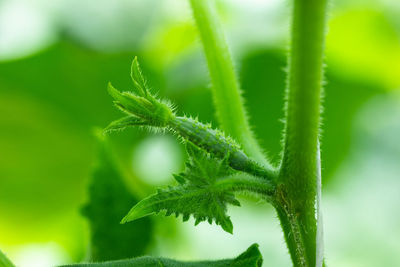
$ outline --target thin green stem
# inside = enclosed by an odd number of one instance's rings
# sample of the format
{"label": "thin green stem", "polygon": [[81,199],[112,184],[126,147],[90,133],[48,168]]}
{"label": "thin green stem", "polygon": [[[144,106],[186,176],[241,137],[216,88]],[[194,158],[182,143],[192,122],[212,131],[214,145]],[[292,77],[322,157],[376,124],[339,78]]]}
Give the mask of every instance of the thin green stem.
{"label": "thin green stem", "polygon": [[291,46],[289,61],[289,72],[288,81],[284,153],[280,171],[280,191],[279,195],[280,207],[278,212],[292,259],[295,266],[322,266],[322,254],[317,245],[323,246],[318,240],[317,220],[316,216],[319,205],[317,196],[320,196],[319,161],[319,141],[318,143],[321,103],[321,92],[323,76],[323,54],[327,0],[294,0]]}
{"label": "thin green stem", "polygon": [[200,34],[206,57],[211,78],[213,96],[218,117],[222,130],[240,142],[243,146],[244,151],[252,157],[264,164],[269,165],[261,149],[250,128],[238,81],[236,77],[231,57],[224,35],[223,31],[218,20],[213,0],[190,0],[191,5],[196,23]]}

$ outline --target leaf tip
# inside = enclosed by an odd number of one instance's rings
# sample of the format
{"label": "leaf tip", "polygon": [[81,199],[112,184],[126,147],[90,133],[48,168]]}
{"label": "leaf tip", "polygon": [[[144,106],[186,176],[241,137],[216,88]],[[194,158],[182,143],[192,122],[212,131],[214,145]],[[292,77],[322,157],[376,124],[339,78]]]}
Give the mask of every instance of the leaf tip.
{"label": "leaf tip", "polygon": [[120,224],[124,224],[130,221],[130,219],[129,221],[127,217],[129,216],[126,216],[122,218],[120,222]]}
{"label": "leaf tip", "polygon": [[135,56],[132,62],[131,67],[131,78],[133,82],[135,88],[135,92],[141,96],[146,96],[147,94],[147,90],[145,80],[142,73],[138,60],[137,56]]}
{"label": "leaf tip", "polygon": [[121,94],[111,83],[112,82],[108,82],[107,86],[107,90],[110,95],[115,99],[117,100]]}
{"label": "leaf tip", "polygon": [[233,235],[233,225],[229,217],[228,217],[226,221],[222,223],[221,224],[221,228],[222,226],[223,230]]}
{"label": "leaf tip", "polygon": [[235,259],[235,263],[237,263],[245,261],[248,263],[248,266],[261,267],[263,262],[263,259],[261,253],[259,249],[259,245],[257,243],[253,243],[248,249],[237,257]]}

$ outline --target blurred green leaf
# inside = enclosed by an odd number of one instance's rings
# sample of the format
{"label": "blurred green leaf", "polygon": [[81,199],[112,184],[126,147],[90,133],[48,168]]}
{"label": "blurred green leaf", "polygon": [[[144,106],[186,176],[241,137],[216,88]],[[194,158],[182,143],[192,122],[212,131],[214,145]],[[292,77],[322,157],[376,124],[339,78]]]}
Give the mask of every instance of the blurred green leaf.
{"label": "blurred green leaf", "polygon": [[348,8],[335,13],[329,23],[329,31],[327,37],[327,58],[330,66],[335,67],[340,71],[343,76],[347,76],[351,79],[355,79],[362,80],[368,83],[377,84],[384,87],[388,90],[398,89],[400,85],[400,46],[398,29],[396,29],[396,20],[390,18],[383,8],[379,8],[372,6],[368,7],[362,5],[357,8]]}
{"label": "blurred green leaf", "polygon": [[15,267],[15,265],[7,258],[5,254],[4,255],[0,249],[0,267]]}
{"label": "blurred green leaf", "polygon": [[[0,242],[9,245],[27,242],[56,242],[65,248],[73,259],[79,259],[85,255],[84,222],[77,211],[84,199],[86,178],[90,175],[90,166],[95,157],[92,133],[93,126],[105,127],[109,121],[119,117],[119,113],[109,104],[111,99],[106,90],[108,78],[123,88],[131,88],[132,82],[128,76],[121,75],[130,66],[133,55],[129,53],[103,54],[89,50],[79,45],[64,40],[41,52],[28,58],[0,63],[0,148],[0,212],[8,219],[0,221]],[[131,172],[132,147],[144,133],[131,132],[113,136],[114,143],[121,144],[116,150],[126,173]],[[148,82],[158,81],[158,74],[153,72]],[[139,179],[131,179],[133,185]],[[28,220],[30,227],[25,227]]]}
{"label": "blurred green leaf", "polygon": [[137,95],[141,96],[146,97],[147,93],[147,87],[146,82],[142,73],[137,57],[135,57],[132,63],[131,68],[131,75],[132,81],[134,85],[134,91]]}
{"label": "blurred green leaf", "polygon": [[156,266],[163,267],[261,267],[263,260],[257,244],[252,244],[246,251],[235,258],[231,259],[212,261],[185,262],[181,262],[174,260],[158,257],[151,257],[147,256],[141,257],[134,259],[100,263],[96,263],[78,264],[68,265],[68,267],[136,267],[158,267]]}
{"label": "blurred green leaf", "polygon": [[114,260],[135,257],[143,254],[148,246],[152,236],[153,230],[153,225],[149,218],[125,225],[119,223],[120,219],[132,205],[134,205],[137,201],[126,188],[120,173],[113,161],[112,155],[107,147],[107,141],[99,140],[97,165],[94,169],[89,189],[89,201],[84,207],[82,211],[89,221],[91,236],[91,260],[98,261]]}

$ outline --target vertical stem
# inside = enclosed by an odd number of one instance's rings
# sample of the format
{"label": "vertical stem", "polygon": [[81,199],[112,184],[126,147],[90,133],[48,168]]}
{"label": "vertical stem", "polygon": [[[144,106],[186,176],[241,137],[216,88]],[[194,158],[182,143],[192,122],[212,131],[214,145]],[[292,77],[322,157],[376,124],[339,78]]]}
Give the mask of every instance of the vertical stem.
{"label": "vertical stem", "polygon": [[321,103],[321,91],[323,76],[323,54],[327,0],[294,0],[291,39],[291,48],[289,60],[289,72],[288,81],[284,151],[280,174],[281,191],[280,196],[282,207],[278,212],[285,234],[291,256],[296,266],[322,266],[321,246],[321,241],[316,239],[321,236],[317,219],[320,215],[319,210],[320,182],[319,141],[318,143]]}
{"label": "vertical stem", "polygon": [[222,129],[228,134],[239,141],[243,146],[244,151],[251,156],[265,164],[269,165],[250,128],[248,120],[244,106],[238,81],[236,77],[230,53],[220,24],[217,18],[214,2],[214,0],[190,0],[194,16],[200,35],[204,49],[212,82],[212,91],[218,118]]}

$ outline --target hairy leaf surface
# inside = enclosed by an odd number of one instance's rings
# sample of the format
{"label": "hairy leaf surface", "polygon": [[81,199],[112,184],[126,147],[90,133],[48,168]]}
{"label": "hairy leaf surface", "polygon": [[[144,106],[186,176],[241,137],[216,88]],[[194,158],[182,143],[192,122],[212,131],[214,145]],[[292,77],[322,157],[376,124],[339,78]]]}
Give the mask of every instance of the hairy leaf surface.
{"label": "hairy leaf surface", "polygon": [[261,267],[263,259],[257,244],[252,244],[245,252],[241,254],[237,257],[233,259],[229,259],[213,261],[184,262],[158,257],[152,257],[146,256],[133,259],[122,260],[116,261],[97,263],[76,264],[64,266],[65,267],[139,267],[137,266],[144,267]]}
{"label": "hairy leaf surface", "polygon": [[145,121],[137,117],[131,116],[127,116],[120,119],[114,121],[107,126],[104,130],[105,133],[109,132],[114,131],[122,130],[129,127],[138,126],[144,126],[148,125]]}

